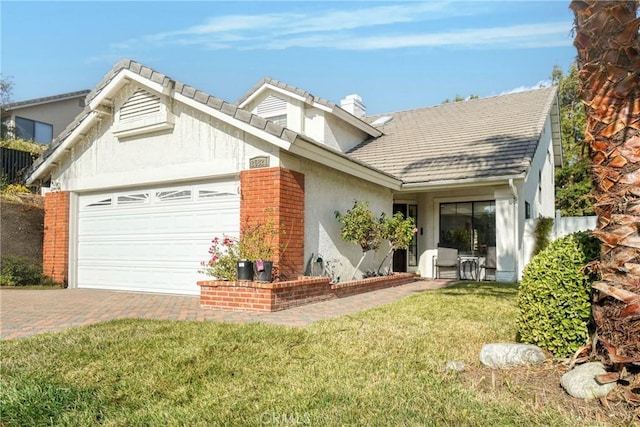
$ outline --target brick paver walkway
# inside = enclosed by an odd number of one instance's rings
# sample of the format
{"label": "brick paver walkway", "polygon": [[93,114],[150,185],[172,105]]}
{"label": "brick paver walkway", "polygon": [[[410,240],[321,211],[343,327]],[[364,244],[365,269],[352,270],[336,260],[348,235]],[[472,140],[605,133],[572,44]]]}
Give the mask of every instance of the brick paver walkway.
{"label": "brick paver walkway", "polygon": [[345,298],[331,300],[271,313],[253,313],[206,309],[200,308],[199,297],[83,289],[22,290],[14,289],[0,289],[0,337],[6,339],[17,338],[45,332],[57,332],[68,328],[116,319],[134,318],[170,320],[188,320],[234,322],[258,322],[301,327],[317,321],[349,314],[386,304],[421,291],[443,287],[452,282],[444,280],[423,280],[400,286],[376,291]]}

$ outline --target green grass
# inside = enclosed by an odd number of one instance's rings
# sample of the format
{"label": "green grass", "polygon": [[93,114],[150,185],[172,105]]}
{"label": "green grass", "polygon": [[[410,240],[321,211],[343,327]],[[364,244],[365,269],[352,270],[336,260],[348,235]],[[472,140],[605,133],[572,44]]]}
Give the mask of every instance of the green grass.
{"label": "green grass", "polygon": [[516,399],[491,398],[469,386],[460,376],[442,373],[447,360],[462,360],[471,367],[478,367],[477,355],[483,343],[515,339],[516,291],[515,285],[463,284],[451,288],[424,292],[380,308],[311,325],[303,329],[254,324],[241,325],[213,323],[133,320],[113,321],[63,332],[1,342],[1,425],[122,426],[153,425],[282,425],[497,426],[531,425],[548,426],[582,425],[586,423],[554,408],[543,408]]}

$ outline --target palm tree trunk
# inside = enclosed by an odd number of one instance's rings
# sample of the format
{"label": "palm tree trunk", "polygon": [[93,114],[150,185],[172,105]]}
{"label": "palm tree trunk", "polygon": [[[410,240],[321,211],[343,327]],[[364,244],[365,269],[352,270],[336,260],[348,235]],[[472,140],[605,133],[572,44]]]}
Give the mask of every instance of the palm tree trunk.
{"label": "palm tree trunk", "polygon": [[592,308],[596,328],[598,353],[608,365],[640,364],[640,73],[640,40],[637,33],[640,21],[637,17],[638,1],[584,1],[572,0],[570,6],[575,15],[576,35],[574,42],[578,52],[579,74],[582,85],[581,97],[586,107],[587,121],[585,136],[592,162],[591,170],[594,181],[595,210],[598,217],[597,230],[593,233],[601,242],[601,257],[597,266],[600,280],[593,284],[595,292]]}

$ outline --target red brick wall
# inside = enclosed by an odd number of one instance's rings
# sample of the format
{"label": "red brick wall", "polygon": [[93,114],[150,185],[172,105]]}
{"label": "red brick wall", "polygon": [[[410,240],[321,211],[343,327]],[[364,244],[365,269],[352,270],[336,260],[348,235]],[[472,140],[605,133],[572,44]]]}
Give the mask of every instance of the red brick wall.
{"label": "red brick wall", "polygon": [[420,279],[413,273],[397,273],[391,276],[384,276],[341,283],[331,285],[329,277],[300,277],[296,280],[271,283],[220,281],[199,281],[201,307],[206,308],[240,311],[272,312],[330,299],[347,297],[358,294],[406,284]]}
{"label": "red brick wall", "polygon": [[201,307],[207,308],[243,311],[272,312],[334,298],[331,293],[330,278],[320,277],[302,277],[297,280],[284,282],[270,283],[219,281],[201,281],[197,283],[201,287],[200,296]]}
{"label": "red brick wall", "polygon": [[69,213],[70,209],[69,192],[53,192],[45,194],[44,236],[43,241],[43,271],[45,275],[58,282],[67,283],[68,277],[69,249]]}
{"label": "red brick wall", "polygon": [[303,274],[304,267],[304,174],[279,167],[272,168],[250,169],[241,172],[241,195],[240,222],[242,230],[263,220],[267,214],[272,220],[281,227],[282,233],[277,236],[274,242],[274,262],[279,280],[289,280]]}

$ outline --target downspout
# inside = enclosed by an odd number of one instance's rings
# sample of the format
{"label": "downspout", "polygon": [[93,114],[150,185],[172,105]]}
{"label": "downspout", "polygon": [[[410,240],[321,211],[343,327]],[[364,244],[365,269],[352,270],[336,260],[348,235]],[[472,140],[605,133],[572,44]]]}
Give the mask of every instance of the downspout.
{"label": "downspout", "polygon": [[519,220],[518,215],[518,204],[517,189],[512,178],[509,178],[509,186],[513,194],[513,202],[514,200],[513,209],[513,216],[515,225],[513,229],[514,245],[514,265],[516,276],[516,282],[520,279],[519,275],[520,251],[518,239]]}

